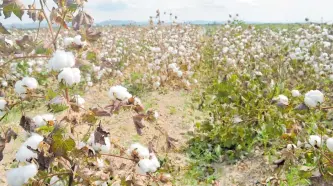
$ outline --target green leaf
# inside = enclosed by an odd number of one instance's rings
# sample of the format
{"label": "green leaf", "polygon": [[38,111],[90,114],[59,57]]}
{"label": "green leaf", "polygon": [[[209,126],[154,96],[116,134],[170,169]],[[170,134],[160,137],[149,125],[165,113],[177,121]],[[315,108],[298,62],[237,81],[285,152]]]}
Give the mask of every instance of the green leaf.
{"label": "green leaf", "polygon": [[5,18],[9,18],[12,14],[13,13],[21,20],[24,13],[24,11],[23,9],[25,8],[23,3],[19,0],[7,0],[6,2],[5,0],[1,6],[3,8],[3,12],[5,16]]}
{"label": "green leaf", "polygon": [[74,139],[70,138],[67,138],[67,139],[63,137],[62,130],[58,130],[52,137],[53,141],[52,146],[51,144],[52,153],[53,151],[56,156],[65,156],[71,151],[74,149],[76,144],[75,143]]}

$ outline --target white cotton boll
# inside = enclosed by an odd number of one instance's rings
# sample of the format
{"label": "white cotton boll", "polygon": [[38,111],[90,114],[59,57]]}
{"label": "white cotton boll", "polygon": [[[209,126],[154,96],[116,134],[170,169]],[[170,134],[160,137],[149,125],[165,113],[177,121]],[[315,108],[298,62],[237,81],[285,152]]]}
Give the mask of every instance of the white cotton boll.
{"label": "white cotton boll", "polygon": [[145,147],[138,143],[134,143],[134,145],[133,143],[127,151],[127,154],[131,156],[133,153],[133,151],[136,151],[137,152],[139,157],[142,158],[149,158],[150,155],[149,150],[149,149]]}
{"label": "white cotton boll", "polygon": [[83,99],[80,95],[74,95],[72,99],[73,100],[75,101],[75,105],[76,103],[79,107],[80,105],[82,108],[85,103],[84,97]]}
{"label": "white cotton boll", "polygon": [[153,86],[155,88],[161,87],[160,86],[160,82],[158,81],[154,83]]}
{"label": "white cotton boll", "polygon": [[323,103],[324,99],[324,97],[323,93],[318,90],[312,90],[306,93],[304,98],[304,102],[308,107],[313,108],[317,106],[319,104]]}
{"label": "white cotton boll", "polygon": [[328,138],[326,142],[326,145],[328,149],[332,152],[333,152],[333,138]]}
{"label": "white cotton boll", "polygon": [[64,38],[64,46],[66,47],[72,45],[74,42],[74,38],[69,38],[71,37],[68,38]]}
{"label": "white cotton boll", "polygon": [[177,71],[177,75],[179,78],[183,76],[183,72],[181,71]]}
{"label": "white cotton boll", "polygon": [[96,181],[95,180],[94,185],[99,186],[108,186],[107,182],[101,181]]}
{"label": "white cotton boll", "polygon": [[331,45],[331,43],[329,42],[325,42],[327,41],[323,42],[323,44],[325,48],[329,48]]}
{"label": "white cotton boll", "polygon": [[67,68],[72,67],[75,65],[75,58],[72,52],[66,52],[61,50],[57,50],[53,55],[53,57],[49,60],[48,64],[48,68],[51,70],[59,71],[63,69],[63,68]]}
{"label": "white cotton boll", "polygon": [[85,41],[84,43],[81,39],[82,38],[81,35],[78,35],[74,37],[74,42],[75,44],[80,46],[85,45]]}
{"label": "white cotton boll", "polygon": [[321,137],[316,135],[311,135],[309,138],[309,143],[313,146],[317,146],[318,148],[321,144]]}
{"label": "white cotton boll", "polygon": [[233,123],[236,124],[241,123],[243,120],[240,118],[242,117],[236,116],[233,118]]}
{"label": "white cotton boll", "polygon": [[279,96],[273,99],[273,101],[277,101],[277,104],[280,105],[288,105],[289,103],[288,97],[287,97],[284,95],[279,95]]}
{"label": "white cotton boll", "polygon": [[140,170],[139,172],[146,174],[146,173],[151,172],[156,172],[159,167],[160,167],[160,163],[155,155],[156,154],[151,153],[150,155],[150,159],[143,159],[138,162],[138,166]]}
{"label": "white cotton boll", "polygon": [[159,116],[159,113],[156,111],[154,111],[154,115],[153,116],[155,120],[157,120]]}
{"label": "white cotton boll", "polygon": [[14,88],[15,92],[20,95],[26,93],[26,88],[24,86],[23,82],[20,80],[16,82]]}
{"label": "white cotton boll", "polygon": [[33,118],[32,119],[38,128],[39,127],[44,126],[48,123],[47,122],[51,121],[55,121],[56,119],[54,115],[52,114],[46,114],[42,115],[38,115]]}
{"label": "white cotton boll", "polygon": [[287,146],[287,150],[292,151],[290,150],[294,150],[298,147],[296,145],[292,144],[288,144]]}
{"label": "white cotton boll", "polygon": [[9,186],[22,186],[28,182],[30,178],[32,178],[37,175],[38,171],[38,169],[36,165],[32,163],[32,164],[27,165],[22,167],[11,169],[8,171],[6,173],[7,182]]}
{"label": "white cotton boll", "polygon": [[2,81],[1,84],[3,87],[7,87],[8,86],[8,82],[6,81]]}
{"label": "white cotton boll", "polygon": [[140,99],[136,97],[134,99],[134,105],[142,105],[142,103]]}
{"label": "white cotton boll", "polygon": [[118,85],[116,86],[111,87],[108,93],[110,99],[113,101],[117,100],[117,99],[122,101],[127,100],[133,96],[126,90],[128,89],[122,86]]}
{"label": "white cotton boll", "polygon": [[22,80],[23,85],[27,87],[29,89],[36,89],[38,87],[38,83],[36,79],[31,77],[24,77]]}
{"label": "white cotton boll", "polygon": [[97,158],[97,167],[100,168],[100,169],[105,167],[105,164],[103,159]]}
{"label": "white cotton boll", "polygon": [[26,161],[32,158],[37,158],[37,153],[34,152],[28,149],[27,146],[29,146],[33,149],[37,149],[41,141],[45,138],[37,134],[34,134],[24,142],[19,149],[15,156],[16,160],[20,162],[28,162]]}
{"label": "white cotton boll", "polygon": [[109,153],[111,149],[111,145],[109,137],[105,137],[104,139],[105,141],[105,145],[99,144],[100,143],[95,143],[95,137],[93,132],[90,136],[90,137],[87,142],[87,144],[91,146],[95,151],[99,151],[103,153]]}
{"label": "white cotton boll", "polygon": [[59,82],[63,80],[65,84],[70,85],[68,86],[72,86],[72,85],[80,82],[81,78],[80,70],[77,68],[64,68],[58,76],[58,80]]}
{"label": "white cotton boll", "polygon": [[7,103],[7,101],[3,99],[0,99],[0,110],[3,111],[5,110]]}
{"label": "white cotton boll", "polygon": [[86,84],[90,87],[94,86],[93,85],[93,82],[89,82]]}
{"label": "white cotton boll", "polygon": [[53,176],[50,180],[50,185],[55,186],[65,186],[66,184],[66,182],[62,180],[60,180],[58,176]]}
{"label": "white cotton boll", "polygon": [[292,95],[293,97],[297,97],[301,96],[301,93],[297,90],[292,90]]}

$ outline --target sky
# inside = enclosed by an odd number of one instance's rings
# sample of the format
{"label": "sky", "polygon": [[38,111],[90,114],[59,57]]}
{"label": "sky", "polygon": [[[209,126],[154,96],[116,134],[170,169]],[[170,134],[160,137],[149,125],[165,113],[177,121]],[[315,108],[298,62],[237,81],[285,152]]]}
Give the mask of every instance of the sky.
{"label": "sky", "polygon": [[[88,0],[85,6],[85,11],[92,15],[95,18],[95,22],[99,22],[107,20],[122,20],[145,21],[149,20],[149,16],[154,16],[157,9],[160,9],[161,12],[173,13],[173,15],[177,15],[180,21],[202,20],[209,21],[224,21],[228,20],[228,15],[238,13],[241,20],[248,21],[269,23],[270,22],[303,22],[306,17],[313,21],[319,22],[322,20],[325,22],[333,22],[333,0]],[[6,24],[15,23],[20,22],[18,18],[5,19],[2,15],[0,18],[0,22]],[[25,15],[23,19],[23,23],[33,22]],[[20,0],[26,5],[33,2],[33,0]],[[53,0],[47,0],[50,8],[54,6]],[[167,21],[171,18],[163,15],[162,19]]]}

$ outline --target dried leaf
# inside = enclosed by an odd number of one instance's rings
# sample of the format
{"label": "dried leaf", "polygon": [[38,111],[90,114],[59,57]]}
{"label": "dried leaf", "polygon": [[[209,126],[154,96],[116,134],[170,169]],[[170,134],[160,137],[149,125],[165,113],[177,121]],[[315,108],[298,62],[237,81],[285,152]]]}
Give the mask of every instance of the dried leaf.
{"label": "dried leaf", "polygon": [[36,4],[31,4],[33,5],[28,5],[29,10],[28,11],[27,13],[29,17],[30,18],[35,22],[37,19],[37,11],[35,5]]}
{"label": "dried leaf", "polygon": [[73,18],[72,23],[72,25],[75,31],[80,30],[80,28],[82,25],[87,27],[87,28],[91,27],[94,22],[94,20],[90,15],[83,11],[80,12]]}
{"label": "dried leaf", "polygon": [[166,139],[167,144],[167,148],[170,149],[177,147],[176,146],[174,143],[174,142],[178,142],[178,140],[173,138],[169,136],[167,136]]}
{"label": "dried leaf", "polygon": [[6,141],[6,140],[0,137],[0,161],[2,161],[3,157],[3,150],[5,149]]}
{"label": "dried leaf", "polygon": [[61,26],[66,29],[68,29],[68,27],[62,16],[63,14],[61,10],[62,9],[57,9],[53,7],[50,15],[50,19],[52,23],[55,23]]}
{"label": "dried leaf", "polygon": [[133,120],[138,134],[141,135],[142,135],[142,130],[145,126],[143,123],[143,119],[144,119],[146,115],[144,114],[138,114],[140,115],[133,116]]}
{"label": "dried leaf", "polygon": [[285,158],[284,158],[277,160],[272,163],[276,165],[279,167],[283,165],[284,165],[285,161]]}
{"label": "dried leaf", "polygon": [[22,51],[29,53],[33,51],[35,47],[34,43],[34,39],[31,37],[27,35],[26,35],[20,40],[16,40],[16,44],[19,46]]}
{"label": "dried leaf", "polygon": [[91,28],[87,28],[86,31],[86,40],[90,42],[94,42],[96,41],[102,36],[102,32],[97,31],[93,31]]}
{"label": "dried leaf", "polygon": [[1,22],[0,23],[0,33],[5,34],[11,35],[10,34],[10,32],[5,28]]}
{"label": "dried leaf", "polygon": [[31,118],[23,115],[21,118],[20,123],[20,125],[25,131],[30,132],[34,131],[36,127],[34,123]]}
{"label": "dried leaf", "polygon": [[94,108],[90,110],[94,113],[95,116],[112,116],[112,114],[105,110],[103,110],[96,108]]}
{"label": "dried leaf", "polygon": [[6,143],[9,143],[13,137],[14,141],[16,139],[18,135],[10,128],[6,131],[5,135],[5,139]]}
{"label": "dried leaf", "polygon": [[99,123],[99,125],[94,133],[95,143],[98,143],[102,145],[106,145],[105,138],[106,137],[111,133],[107,132],[104,130],[103,129],[101,125],[101,123]]}
{"label": "dried leaf", "polygon": [[309,108],[303,103],[299,104],[299,105],[295,107],[295,110],[308,110]]}

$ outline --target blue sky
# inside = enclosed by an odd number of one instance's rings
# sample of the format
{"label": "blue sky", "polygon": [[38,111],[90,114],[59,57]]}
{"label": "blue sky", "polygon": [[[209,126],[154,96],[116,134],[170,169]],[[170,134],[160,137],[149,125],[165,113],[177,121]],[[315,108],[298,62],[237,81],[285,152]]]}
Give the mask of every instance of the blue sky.
{"label": "blue sky", "polygon": [[[333,22],[333,0],[88,0],[85,9],[89,13],[95,18],[96,22],[112,19],[115,20],[124,20],[147,21],[150,16],[155,14],[156,9],[160,9],[163,12],[172,12],[173,14],[178,16],[180,21],[197,20],[224,21],[228,19],[228,15],[238,13],[243,21],[270,22],[299,22],[304,21],[305,17],[309,17],[312,21],[321,21],[321,17],[325,21]],[[0,22],[7,24],[15,22],[15,23],[20,21],[16,18],[6,20],[2,17],[0,17]],[[47,0],[50,7],[54,6],[53,0]],[[26,5],[34,1],[32,0],[22,0]],[[24,22],[31,22],[25,15]],[[163,20],[169,20],[169,16],[165,16]]]}

